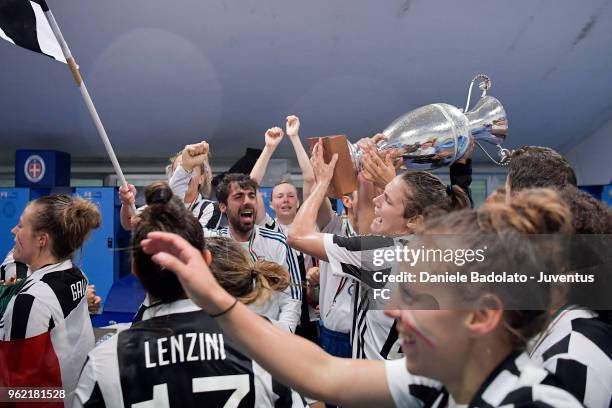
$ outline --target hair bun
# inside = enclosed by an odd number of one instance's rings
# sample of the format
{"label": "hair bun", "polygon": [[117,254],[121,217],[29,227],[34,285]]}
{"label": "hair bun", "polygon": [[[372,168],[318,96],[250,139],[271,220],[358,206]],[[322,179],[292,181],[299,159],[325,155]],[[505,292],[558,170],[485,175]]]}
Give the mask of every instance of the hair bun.
{"label": "hair bun", "polygon": [[173,195],[172,190],[166,182],[156,182],[151,184],[146,187],[144,193],[145,197],[145,201],[147,205],[160,204],[166,204],[172,199]]}

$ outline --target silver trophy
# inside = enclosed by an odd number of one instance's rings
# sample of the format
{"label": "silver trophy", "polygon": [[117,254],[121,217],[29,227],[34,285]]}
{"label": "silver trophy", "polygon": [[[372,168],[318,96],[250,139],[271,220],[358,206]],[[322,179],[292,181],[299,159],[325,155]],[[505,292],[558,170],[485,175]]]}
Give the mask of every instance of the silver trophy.
{"label": "silver trophy", "polygon": [[[466,153],[470,143],[470,137],[474,138],[476,143],[494,163],[504,166],[509,163],[511,152],[501,147],[501,143],[506,139],[508,124],[505,111],[499,100],[486,94],[491,85],[489,77],[481,73],[471,81],[466,106],[464,110],[448,104],[440,103],[427,105],[406,113],[391,123],[383,132],[387,139],[377,144],[379,151],[390,152],[393,158],[402,158],[404,168],[411,170],[428,170],[452,164]],[[481,81],[479,86],[482,91],[481,97],[475,107],[468,111],[472,88],[476,81]],[[497,146],[499,159],[495,159],[480,145],[481,140]],[[349,144],[350,153],[357,169],[359,168],[359,160],[362,153],[358,146]]]}

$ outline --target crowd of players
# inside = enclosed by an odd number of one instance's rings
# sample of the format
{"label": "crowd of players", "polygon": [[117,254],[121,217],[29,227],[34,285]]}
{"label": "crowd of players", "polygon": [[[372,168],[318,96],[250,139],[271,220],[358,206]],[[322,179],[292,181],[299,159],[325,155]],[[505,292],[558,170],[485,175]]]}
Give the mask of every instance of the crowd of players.
{"label": "crowd of players", "polygon": [[[558,275],[576,272],[567,259],[554,250],[545,251],[525,236],[539,234],[568,237],[578,234],[601,236],[612,233],[612,211],[603,203],[576,188],[576,177],[569,163],[552,149],[530,145],[516,150],[512,155],[505,187],[495,192],[478,209],[472,209],[470,152],[450,167],[450,186],[426,171],[403,171],[395,159],[378,151],[375,144],[383,135],[358,141],[363,152],[357,190],[342,197],[343,215],[335,213],[327,196],[338,156],[325,162],[322,142],[316,143],[309,159],[299,136],[300,119],[289,115],[285,131],[294,148],[304,181],[301,204],[296,187],[283,179],[274,188],[269,202],[277,217],[269,216],[258,190],[271,157],[285,135],[281,128],[267,129],[264,149],[250,174],[228,174],[217,184],[215,201],[210,199],[212,173],[207,142],[189,145],[171,159],[166,182],[155,183],[145,188],[145,206],[132,213],[137,191],[131,184],[120,188],[122,226],[132,233],[132,269],[147,293],[132,324],[96,347],[87,308],[98,303],[83,273],[70,259],[101,221],[96,206],[82,199],[65,196],[42,197],[29,203],[13,231],[16,246],[3,265],[3,279],[11,280],[20,272],[24,278],[6,306],[0,324],[0,340],[6,342],[48,336],[57,357],[66,406],[149,407],[190,406],[233,407],[299,407],[318,404],[373,407],[520,406],[612,407],[612,313],[591,306],[605,303],[602,299],[584,299],[584,291],[526,284],[517,293],[493,282],[450,286],[402,283],[390,304],[379,304],[373,292],[381,287],[373,273],[395,268],[392,262],[376,268],[364,261],[373,251],[391,249],[439,235],[456,236],[463,248],[487,247],[486,270],[503,271],[509,258],[521,260],[529,274],[531,263],[556,265]],[[537,308],[522,311],[513,306],[537,297]],[[475,265],[451,265],[458,274],[469,274]],[[590,297],[609,296],[609,291],[595,289]],[[448,270],[448,265],[438,264],[439,272]],[[470,307],[456,308],[465,301]],[[437,305],[431,308],[432,293]]]}

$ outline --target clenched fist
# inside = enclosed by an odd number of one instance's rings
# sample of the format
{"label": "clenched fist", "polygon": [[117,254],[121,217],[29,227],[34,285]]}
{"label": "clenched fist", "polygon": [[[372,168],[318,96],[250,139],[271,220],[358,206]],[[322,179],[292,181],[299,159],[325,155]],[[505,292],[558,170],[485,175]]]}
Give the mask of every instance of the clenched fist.
{"label": "clenched fist", "polygon": [[205,141],[196,144],[186,145],[182,152],[181,160],[181,165],[187,172],[191,172],[194,167],[198,166],[207,161],[208,161],[209,147],[208,143]]}

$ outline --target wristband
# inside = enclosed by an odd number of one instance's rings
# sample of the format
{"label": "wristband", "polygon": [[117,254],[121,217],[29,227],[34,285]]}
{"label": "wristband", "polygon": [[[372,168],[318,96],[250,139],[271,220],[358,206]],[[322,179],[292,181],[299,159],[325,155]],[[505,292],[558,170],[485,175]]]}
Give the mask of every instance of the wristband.
{"label": "wristband", "polygon": [[217,318],[229,312],[235,307],[238,302],[238,300],[239,299],[235,298],[234,302],[225,310],[219,313],[210,315],[211,318]]}

